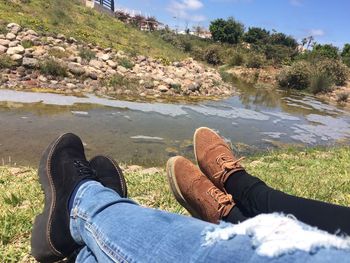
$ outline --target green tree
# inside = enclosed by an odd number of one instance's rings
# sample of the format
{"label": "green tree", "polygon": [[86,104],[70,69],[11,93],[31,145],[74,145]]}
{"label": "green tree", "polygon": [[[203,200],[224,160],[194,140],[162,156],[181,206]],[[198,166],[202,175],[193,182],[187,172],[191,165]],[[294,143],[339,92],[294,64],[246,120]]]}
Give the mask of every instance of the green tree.
{"label": "green tree", "polygon": [[266,42],[270,36],[270,32],[265,29],[257,27],[250,27],[246,33],[244,34],[243,39],[245,42],[253,44],[266,43]]}
{"label": "green tree", "polygon": [[270,43],[273,45],[280,45],[292,48],[296,48],[298,45],[297,41],[294,38],[283,33],[272,33],[270,37]]}
{"label": "green tree", "polygon": [[346,64],[349,68],[350,66],[350,43],[349,45],[348,43],[344,45],[341,55],[342,59],[345,65]]}
{"label": "green tree", "polygon": [[312,52],[317,56],[333,59],[338,59],[339,57],[339,49],[336,47],[330,44],[323,44],[325,45],[320,44],[316,44],[313,48]]}
{"label": "green tree", "polygon": [[226,20],[222,19],[217,19],[211,22],[210,27],[211,28],[209,28],[213,38],[213,40],[218,41],[223,43],[236,44],[239,42],[244,33],[244,25],[238,21],[237,21],[233,18],[231,17]]}

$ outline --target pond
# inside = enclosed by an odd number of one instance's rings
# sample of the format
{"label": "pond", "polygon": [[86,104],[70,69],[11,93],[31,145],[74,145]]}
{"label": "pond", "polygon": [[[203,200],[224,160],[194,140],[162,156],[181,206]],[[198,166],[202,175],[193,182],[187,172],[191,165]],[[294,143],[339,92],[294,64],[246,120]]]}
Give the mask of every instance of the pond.
{"label": "pond", "polygon": [[83,139],[88,157],[101,153],[110,155],[120,162],[148,166],[163,166],[169,157],[180,154],[193,159],[192,134],[197,127],[206,126],[218,130],[233,146],[236,151],[243,155],[274,148],[292,145],[303,146],[350,144],[350,113],[342,108],[325,103],[312,96],[296,94],[262,88],[240,87],[237,95],[223,100],[184,104],[148,103],[121,101],[89,95],[85,98],[44,93],[35,93],[5,90],[0,90],[0,164],[37,165],[42,151],[55,137],[64,132],[74,132]]}

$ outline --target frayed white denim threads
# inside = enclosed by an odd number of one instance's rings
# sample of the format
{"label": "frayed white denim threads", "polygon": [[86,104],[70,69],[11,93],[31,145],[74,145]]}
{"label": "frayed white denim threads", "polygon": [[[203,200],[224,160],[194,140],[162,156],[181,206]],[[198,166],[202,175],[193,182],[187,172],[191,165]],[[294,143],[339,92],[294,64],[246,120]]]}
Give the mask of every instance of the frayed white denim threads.
{"label": "frayed white denim threads", "polygon": [[350,237],[341,237],[329,234],[329,233],[307,225],[296,220],[294,217],[281,214],[274,213],[272,214],[263,214],[247,220],[242,223],[234,225],[222,223],[218,226],[203,233],[205,241],[204,246],[210,245],[221,240],[228,240],[238,235],[248,235],[252,240],[252,245],[260,256],[275,257],[298,250],[312,253],[320,248],[333,248],[345,250],[350,250]]}

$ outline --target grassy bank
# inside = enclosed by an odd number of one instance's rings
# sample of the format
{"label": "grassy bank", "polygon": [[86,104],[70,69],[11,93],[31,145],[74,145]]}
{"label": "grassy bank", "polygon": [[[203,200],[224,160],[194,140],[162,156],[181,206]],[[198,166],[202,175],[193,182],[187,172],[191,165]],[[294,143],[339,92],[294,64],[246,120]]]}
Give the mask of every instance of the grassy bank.
{"label": "grassy bank", "polygon": [[[100,13],[82,6],[78,0],[52,0],[46,1],[42,0],[16,1],[0,0],[0,21],[13,22],[40,32],[49,33],[59,33],[76,38],[78,40],[99,45],[103,47],[111,47],[124,50],[134,54],[146,54],[153,57],[158,57],[171,60],[178,60],[184,58],[185,54],[160,38],[149,33],[140,31],[113,18],[106,14]],[[0,24],[0,35],[5,24]]]}
{"label": "grassy bank", "polygon": [[[343,205],[350,206],[350,147],[323,150],[317,149],[306,150],[301,152],[294,150],[272,152],[264,155],[252,157],[244,162],[249,172],[261,178],[273,187],[291,194]],[[0,167],[0,262],[29,262],[34,260],[29,256],[30,247],[29,243],[30,231],[34,217],[42,208],[43,196],[36,178],[36,170],[32,168]],[[148,169],[150,170],[131,171],[125,172],[129,189],[130,197],[144,205],[169,211],[184,214],[185,210],[178,205],[169,190],[165,173],[163,169]]]}

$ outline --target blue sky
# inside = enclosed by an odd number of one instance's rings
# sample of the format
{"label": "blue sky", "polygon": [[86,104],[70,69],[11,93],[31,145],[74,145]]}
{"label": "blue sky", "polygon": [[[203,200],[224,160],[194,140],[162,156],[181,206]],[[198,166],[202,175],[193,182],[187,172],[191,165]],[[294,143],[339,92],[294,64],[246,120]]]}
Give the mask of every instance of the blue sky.
{"label": "blue sky", "polygon": [[313,35],[318,43],[331,43],[341,48],[346,43],[350,43],[350,0],[335,0],[331,1],[327,0],[116,0],[117,7],[140,11],[144,14],[149,14],[155,16],[162,22],[172,27],[178,26],[181,29],[185,28],[187,23],[190,27],[197,25],[208,27],[211,20],[218,18],[226,18],[231,16],[244,23],[246,27],[253,26],[263,27],[269,30],[273,29],[293,36],[299,40],[306,36]]}

